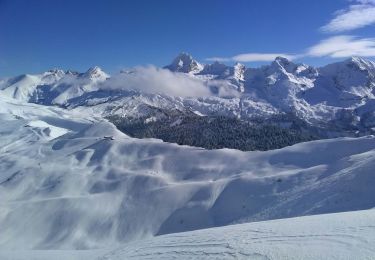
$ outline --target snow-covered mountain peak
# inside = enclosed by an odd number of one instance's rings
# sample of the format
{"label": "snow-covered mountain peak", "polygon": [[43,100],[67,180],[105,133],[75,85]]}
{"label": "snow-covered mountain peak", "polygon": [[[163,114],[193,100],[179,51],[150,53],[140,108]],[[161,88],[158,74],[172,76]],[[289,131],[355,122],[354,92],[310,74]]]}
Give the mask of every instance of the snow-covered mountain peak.
{"label": "snow-covered mountain peak", "polygon": [[195,60],[193,58],[190,54],[183,52],[182,52],[174,59],[170,65],[164,67],[174,72],[193,73],[198,73],[202,71],[204,66]]}
{"label": "snow-covered mountain peak", "polygon": [[65,76],[66,74],[63,70],[55,68],[56,69],[52,69],[45,72],[41,75],[41,79],[44,84],[51,84],[59,80]]}
{"label": "snow-covered mountain peak", "polygon": [[237,62],[234,66],[234,78],[237,80],[244,81],[245,79],[244,75],[245,73],[246,68],[245,65],[242,64]]}
{"label": "snow-covered mountain peak", "polygon": [[352,78],[355,77],[369,77],[373,79],[375,78],[375,63],[369,60],[364,59],[359,57],[351,57],[349,59],[331,64],[329,64],[319,69],[324,73],[328,75],[333,75]]}
{"label": "snow-covered mountain peak", "polygon": [[284,64],[288,64],[290,63],[289,59],[288,59],[285,57],[281,56],[277,56],[274,61],[275,62]]}
{"label": "snow-covered mountain peak", "polygon": [[44,73],[44,74],[57,75],[64,75],[65,73],[64,71],[60,69],[54,68],[55,69],[51,69]]}
{"label": "snow-covered mountain peak", "polygon": [[349,67],[355,67],[362,71],[367,71],[375,73],[375,63],[369,60],[366,60],[360,57],[352,57],[343,62]]}
{"label": "snow-covered mountain peak", "polygon": [[191,54],[184,52],[182,52],[178,54],[177,57],[175,57],[174,61],[189,63],[193,62],[195,61],[192,56],[193,55],[189,55]]}
{"label": "snow-covered mountain peak", "polygon": [[[314,67],[301,63],[302,64],[297,64],[284,57],[276,57],[276,58],[267,69],[268,73],[271,74],[284,75],[285,77],[290,79],[296,83],[301,80],[304,81],[307,79],[312,80],[314,80],[319,74],[318,70]],[[306,82],[300,82],[298,83],[306,84]]]}
{"label": "snow-covered mountain peak", "polygon": [[65,73],[67,74],[65,75],[79,75],[80,73],[76,71],[71,70],[67,70]]}
{"label": "snow-covered mountain peak", "polygon": [[237,62],[236,62],[234,66],[234,68],[241,68],[239,67],[244,68],[245,68],[245,65],[241,63]]}
{"label": "snow-covered mountain peak", "polygon": [[297,65],[287,59],[287,58],[279,56],[280,57],[276,57],[274,61],[271,63],[271,67],[272,69],[284,71],[284,70],[287,72],[293,72],[295,69]]}
{"label": "snow-covered mountain peak", "polygon": [[375,63],[369,60],[359,57],[352,57],[342,61],[337,62],[330,64],[329,64],[321,68],[321,70],[325,72],[329,71],[333,73],[343,72],[347,73],[349,72],[351,73],[355,73],[359,71],[365,71],[375,73]]}
{"label": "snow-covered mountain peak", "polygon": [[349,63],[355,64],[359,66],[369,66],[373,65],[371,64],[372,62],[363,58],[356,56],[352,56],[354,57],[351,57],[344,62]]}
{"label": "snow-covered mountain peak", "polygon": [[217,61],[216,60],[213,64],[209,64],[205,65],[203,71],[202,69],[201,74],[222,75],[224,74],[229,75],[230,73],[230,67],[229,67],[226,65]]}
{"label": "snow-covered mountain peak", "polygon": [[82,76],[87,78],[100,80],[104,80],[110,77],[108,74],[103,71],[100,67],[96,66],[88,69]]}

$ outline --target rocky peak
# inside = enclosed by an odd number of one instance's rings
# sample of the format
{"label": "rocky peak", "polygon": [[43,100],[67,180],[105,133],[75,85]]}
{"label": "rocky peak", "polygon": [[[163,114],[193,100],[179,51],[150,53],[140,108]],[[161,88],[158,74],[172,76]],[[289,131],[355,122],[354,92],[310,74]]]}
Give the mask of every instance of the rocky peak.
{"label": "rocky peak", "polygon": [[194,73],[198,73],[203,70],[203,65],[202,65],[195,60],[193,58],[190,54],[183,52],[182,52],[174,59],[170,65],[164,67],[174,72]]}

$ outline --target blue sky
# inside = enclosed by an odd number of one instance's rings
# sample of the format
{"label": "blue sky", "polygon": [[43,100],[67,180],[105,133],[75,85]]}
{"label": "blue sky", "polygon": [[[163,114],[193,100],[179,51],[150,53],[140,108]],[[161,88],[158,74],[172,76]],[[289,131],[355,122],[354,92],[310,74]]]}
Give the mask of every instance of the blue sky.
{"label": "blue sky", "polygon": [[320,65],[354,55],[369,57],[375,56],[375,0],[251,0],[208,0],[204,1],[160,0],[107,1],[83,0],[0,0],[0,76],[9,76],[25,73],[35,73],[54,68],[71,69],[83,71],[92,66],[98,65],[108,72],[112,73],[126,67],[150,64],[161,66],[166,65],[181,51],[189,52],[200,62],[209,62],[210,58],[217,59],[229,64],[239,61],[249,66],[255,66],[273,59],[275,55],[283,55],[299,61],[314,65]]}

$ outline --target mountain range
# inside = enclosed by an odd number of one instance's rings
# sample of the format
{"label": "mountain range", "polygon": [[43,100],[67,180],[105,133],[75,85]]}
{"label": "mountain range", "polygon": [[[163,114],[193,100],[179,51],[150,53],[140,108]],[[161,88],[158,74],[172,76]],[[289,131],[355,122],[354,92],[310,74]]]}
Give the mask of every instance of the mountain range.
{"label": "mountain range", "polygon": [[[168,91],[155,89],[152,92],[139,90],[138,85],[143,85],[143,80],[149,75],[142,75],[142,70],[130,69],[111,76],[98,67],[91,68],[83,73],[55,69],[36,75],[27,74],[1,80],[0,85],[0,93],[19,100],[38,104],[59,106],[71,109],[88,110],[95,114],[105,117],[114,115],[124,118],[140,118],[146,122],[154,121],[167,117],[172,113],[181,115],[192,114],[199,116],[224,116],[247,120],[258,118],[266,119],[276,115],[291,114],[311,125],[324,128],[331,135],[363,135],[375,132],[375,62],[356,57],[317,68],[304,64],[296,64],[283,57],[277,57],[271,64],[256,68],[247,67],[238,63],[232,66],[217,62],[210,64],[201,64],[186,53],[180,53],[171,64],[157,70],[158,74],[168,70],[171,74],[184,76],[183,80],[192,80],[206,88],[208,94],[202,95],[181,96],[171,95]],[[126,84],[128,75],[140,79],[130,86]],[[116,89],[112,86],[116,82]]]}

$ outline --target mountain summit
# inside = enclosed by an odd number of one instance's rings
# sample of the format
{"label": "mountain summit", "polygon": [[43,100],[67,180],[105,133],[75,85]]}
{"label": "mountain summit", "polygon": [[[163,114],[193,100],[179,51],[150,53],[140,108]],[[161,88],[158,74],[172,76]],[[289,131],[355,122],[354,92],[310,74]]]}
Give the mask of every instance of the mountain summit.
{"label": "mountain summit", "polygon": [[110,77],[108,74],[103,71],[100,67],[96,66],[89,68],[86,72],[82,74],[82,77],[89,78],[89,79],[104,80]]}
{"label": "mountain summit", "polygon": [[193,74],[198,73],[203,70],[203,65],[198,62],[195,60],[193,58],[190,54],[183,52],[182,52],[174,59],[170,65],[163,67],[170,70],[174,72],[193,73]]}

